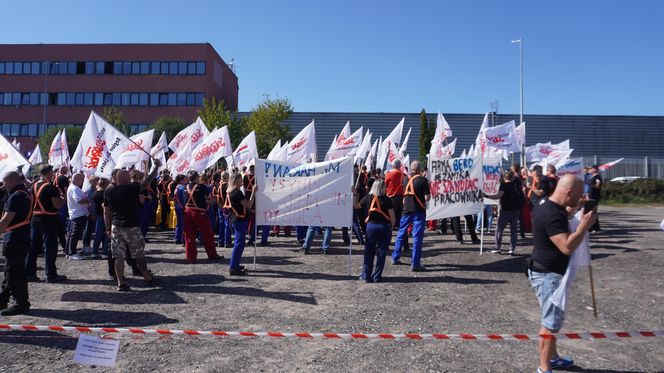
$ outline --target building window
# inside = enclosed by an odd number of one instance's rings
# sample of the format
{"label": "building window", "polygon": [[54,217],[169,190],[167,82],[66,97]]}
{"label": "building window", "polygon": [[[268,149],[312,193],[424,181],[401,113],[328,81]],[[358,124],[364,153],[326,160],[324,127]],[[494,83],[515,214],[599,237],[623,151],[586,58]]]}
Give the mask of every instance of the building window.
{"label": "building window", "polygon": [[5,65],[5,73],[9,75],[14,73],[14,66],[12,62],[7,62]]}
{"label": "building window", "polygon": [[40,136],[44,134],[46,130],[46,128],[47,128],[45,124],[41,124],[39,125],[39,129],[38,131]]}
{"label": "building window", "polygon": [[0,105],[4,105],[4,93],[0,93]]}
{"label": "building window", "polygon": [[10,136],[20,136],[20,124],[12,124],[11,127],[11,132]]}
{"label": "building window", "polygon": [[194,106],[195,104],[195,94],[193,93],[188,93],[187,96],[187,100],[186,105],[189,106]]}
{"label": "building window", "polygon": [[162,106],[166,106],[168,103],[168,94],[167,94],[164,93],[159,95],[159,105]]}
{"label": "building window", "polygon": [[10,136],[11,128],[11,124],[2,124],[2,134],[6,136]]}
{"label": "building window", "polygon": [[67,74],[67,70],[68,64],[65,62],[59,62],[55,65],[58,66],[58,74],[65,75]]}
{"label": "building window", "polygon": [[31,74],[31,63],[29,62],[24,62],[23,65],[23,74],[27,75]]}
{"label": "building window", "polygon": [[143,74],[149,74],[150,72],[150,62],[141,62],[140,65],[140,73]]}
{"label": "building window", "polygon": [[90,75],[95,73],[95,68],[94,62],[85,62],[85,74],[86,74]]}
{"label": "building window", "polygon": [[178,63],[176,62],[169,62],[169,75],[174,75],[178,74]]}
{"label": "building window", "polygon": [[197,62],[196,65],[196,73],[200,75],[204,75],[205,73],[205,66],[206,66],[205,62]]}
{"label": "building window", "polygon": [[130,103],[130,94],[128,93],[122,93],[122,98],[121,105],[124,106],[128,106]]}
{"label": "building window", "polygon": [[19,105],[21,100],[21,94],[19,93],[13,93],[12,96],[12,105]]}
{"label": "building window", "polygon": [[5,64],[4,62],[0,62],[0,74],[5,74]]}
{"label": "building window", "polygon": [[111,93],[104,93],[104,100],[103,105],[106,106],[111,106],[113,102],[113,98]]}
{"label": "building window", "polygon": [[30,93],[30,97],[29,102],[30,100],[30,105],[37,105],[39,104],[39,100],[40,94],[36,92],[32,92],[34,93]]}
{"label": "building window", "polygon": [[114,62],[113,65],[113,74],[120,75],[118,74],[122,74],[122,62]]}
{"label": "building window", "polygon": [[80,106],[82,106],[84,102],[84,97],[83,93],[76,93],[75,96],[75,105]]}
{"label": "building window", "polygon": [[28,93],[22,93],[21,98],[21,105],[29,105],[30,103],[30,94]]}
{"label": "building window", "polygon": [[169,93],[168,96],[168,105],[171,106],[176,106],[177,102],[177,94],[175,93]]}
{"label": "building window", "polygon": [[105,63],[103,62],[95,62],[95,74],[100,74],[98,75],[105,74]]}
{"label": "building window", "polygon": [[131,73],[134,74],[139,74],[140,72],[140,63],[138,62],[132,62],[132,68]]}
{"label": "building window", "polygon": [[19,75],[23,74],[22,73],[23,65],[21,62],[15,62],[14,65],[14,74]]}
{"label": "building window", "polygon": [[32,62],[31,65],[31,73],[32,75],[36,75],[40,74],[40,62]]}
{"label": "building window", "polygon": [[12,94],[10,93],[5,93],[4,96],[4,105],[11,105],[12,103]]}
{"label": "building window", "polygon": [[64,93],[58,93],[57,96],[57,104],[58,106],[62,106],[66,105],[66,94]]}
{"label": "building window", "polygon": [[66,96],[66,105],[70,106],[74,105],[75,99],[75,94],[73,93],[67,93]]}
{"label": "building window", "polygon": [[92,106],[93,104],[93,94],[91,93],[85,93],[84,96],[84,105],[87,106]]}
{"label": "building window", "polygon": [[151,62],[151,69],[150,73],[153,74],[160,74],[160,62]]}
{"label": "building window", "polygon": [[161,74],[168,74],[169,67],[169,63],[167,62],[161,62]]}
{"label": "building window", "polygon": [[186,75],[187,73],[187,63],[185,62],[179,62],[178,65],[178,70],[180,75]]}
{"label": "building window", "polygon": [[159,104],[159,94],[157,93],[151,93],[150,96],[150,106],[158,106]]}
{"label": "building window", "polygon": [[135,106],[137,106],[138,105],[139,97],[138,93],[131,93],[130,96],[130,105]]}
{"label": "building window", "polygon": [[187,65],[187,74],[192,75],[196,74],[196,63],[194,62],[188,62]]}
{"label": "building window", "polygon": [[148,104],[148,93],[140,93],[139,96],[139,105],[142,106],[147,106]]}
{"label": "building window", "polygon": [[28,136],[28,125],[26,124],[22,125],[20,125],[20,136]]}
{"label": "building window", "polygon": [[122,65],[122,74],[129,75],[127,74],[131,74],[131,62],[123,62]]}
{"label": "building window", "polygon": [[26,127],[28,127],[28,136],[34,137],[38,135],[38,125],[36,124],[30,124]]}
{"label": "building window", "polygon": [[186,93],[178,93],[177,96],[177,105],[180,106],[185,106],[186,104]]}
{"label": "building window", "polygon": [[95,96],[94,101],[94,105],[97,106],[102,106],[104,103],[104,94],[102,93],[95,93],[94,96]]}
{"label": "building window", "polygon": [[67,65],[67,73],[71,75],[77,74],[76,73],[77,69],[77,65],[76,62],[68,62]]}
{"label": "building window", "polygon": [[114,106],[120,106],[122,101],[122,94],[120,93],[113,93],[112,96],[113,97],[112,104]]}

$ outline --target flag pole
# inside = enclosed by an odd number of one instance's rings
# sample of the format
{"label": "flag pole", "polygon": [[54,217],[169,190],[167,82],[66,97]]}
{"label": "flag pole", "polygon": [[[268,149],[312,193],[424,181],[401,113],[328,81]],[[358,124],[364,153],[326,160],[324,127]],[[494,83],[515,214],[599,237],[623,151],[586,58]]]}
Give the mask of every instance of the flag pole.
{"label": "flag pole", "polygon": [[589,271],[590,285],[591,289],[592,303],[593,313],[595,318],[597,318],[597,307],[595,293],[594,282],[592,270],[592,266],[590,264],[588,267]]}
{"label": "flag pole", "polygon": [[348,251],[348,273],[349,277],[352,277],[352,223],[351,226],[349,228],[350,237]]}
{"label": "flag pole", "polygon": [[[484,233],[484,216],[485,218],[484,197],[482,200],[482,211],[481,229],[480,250],[480,256],[484,255],[483,254]],[[483,169],[483,153],[484,153],[481,148],[480,150],[481,156],[481,165],[482,171]],[[484,176],[484,172],[483,170],[482,172],[482,176]],[[474,230],[474,227],[470,228]],[[483,182],[482,185],[483,187]]]}

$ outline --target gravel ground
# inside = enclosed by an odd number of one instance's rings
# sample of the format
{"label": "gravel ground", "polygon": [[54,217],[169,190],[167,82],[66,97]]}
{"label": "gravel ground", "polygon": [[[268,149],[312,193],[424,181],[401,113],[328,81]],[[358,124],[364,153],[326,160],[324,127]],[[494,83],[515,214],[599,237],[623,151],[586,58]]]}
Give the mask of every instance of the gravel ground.
{"label": "gravel ground", "polygon": [[[357,280],[362,260],[362,248],[354,244],[352,261],[353,277],[348,277],[347,250],[336,233],[331,254],[324,256],[314,249],[309,257],[297,252],[292,238],[272,238],[272,246],[258,249],[258,266],[248,277],[232,278],[227,275],[227,261],[209,264],[200,248],[198,265],[186,265],[183,250],[170,242],[168,234],[152,233],[148,247],[149,267],[164,281],[159,288],[142,288],[138,278],[131,278],[132,293],[118,293],[107,275],[105,261],[58,262],[60,271],[72,280],[64,284],[30,284],[32,308],[30,315],[0,318],[0,323],[103,326],[242,331],[482,333],[536,333],[538,329],[538,302],[522,270],[523,254],[531,252],[530,239],[521,240],[517,256],[479,254],[477,245],[458,245],[452,237],[426,232],[423,263],[431,270],[425,273],[411,273],[408,266],[386,266],[383,284],[366,284]],[[76,342],[75,333],[0,332],[0,372],[74,371],[191,372],[224,371],[264,371],[535,372],[537,365],[536,342],[299,340],[123,336],[115,369],[80,366],[72,360]],[[664,266],[663,233],[656,228],[664,215],[664,207],[630,208],[602,208],[603,231],[591,237],[599,318],[593,318],[587,271],[582,269],[571,293],[564,331],[664,330]],[[664,372],[664,339],[656,338],[615,341],[560,341],[560,352],[574,357],[579,367],[571,371],[614,372]],[[245,251],[245,263],[250,263],[253,247]],[[229,249],[220,250],[228,259]]]}

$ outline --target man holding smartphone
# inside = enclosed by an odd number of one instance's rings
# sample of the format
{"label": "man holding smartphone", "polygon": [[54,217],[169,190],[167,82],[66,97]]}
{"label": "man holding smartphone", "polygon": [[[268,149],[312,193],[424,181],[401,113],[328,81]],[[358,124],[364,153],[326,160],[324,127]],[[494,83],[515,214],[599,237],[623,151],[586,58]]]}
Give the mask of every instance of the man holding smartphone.
{"label": "man holding smartphone", "polygon": [[[571,175],[565,175],[560,179],[554,192],[550,197],[541,199],[534,207],[533,214],[533,240],[534,244],[532,256],[528,263],[528,276],[539,300],[541,311],[541,322],[540,335],[547,335],[559,332],[563,324],[564,311],[552,303],[552,295],[560,284],[569,262],[569,258],[583,240],[584,235],[595,222],[596,218],[596,208],[584,213],[579,226],[575,232],[569,233],[569,223],[566,208],[571,207],[575,208],[580,205],[583,192],[583,181],[575,176]],[[552,338],[541,338],[539,344],[540,365],[537,371],[543,373],[550,372],[552,368],[568,367],[574,365],[573,359],[559,357],[556,348],[556,340]]]}

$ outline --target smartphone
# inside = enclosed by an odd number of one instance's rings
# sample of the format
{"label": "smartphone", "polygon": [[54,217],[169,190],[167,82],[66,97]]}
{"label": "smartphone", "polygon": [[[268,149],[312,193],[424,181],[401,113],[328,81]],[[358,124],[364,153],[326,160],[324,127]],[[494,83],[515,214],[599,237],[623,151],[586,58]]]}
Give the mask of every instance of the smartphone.
{"label": "smartphone", "polygon": [[593,210],[597,205],[597,200],[592,199],[588,199],[590,200],[585,201],[583,206],[584,212],[585,213],[587,213]]}

